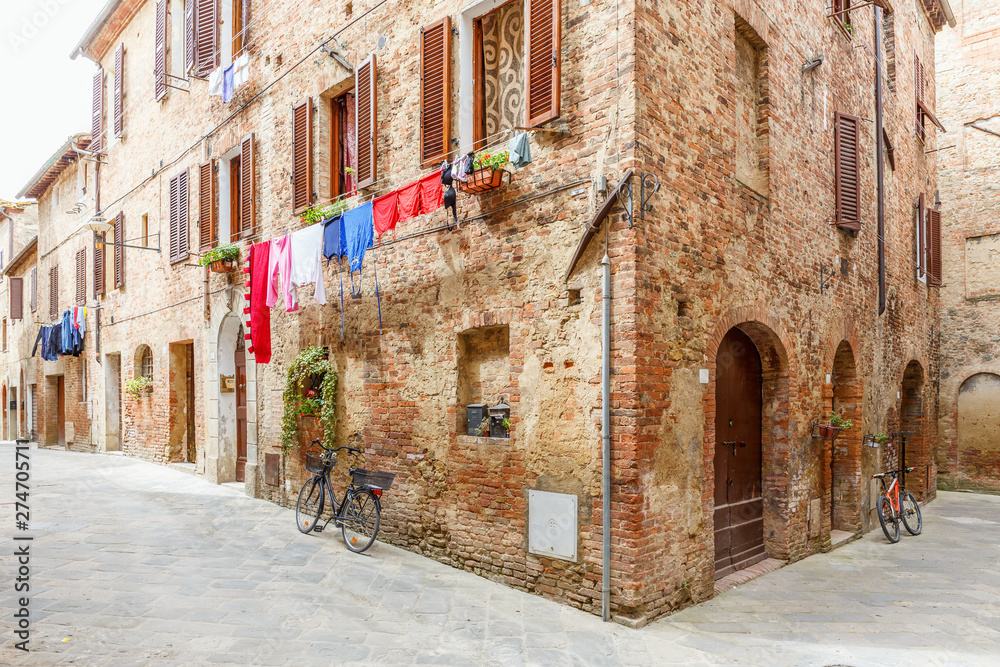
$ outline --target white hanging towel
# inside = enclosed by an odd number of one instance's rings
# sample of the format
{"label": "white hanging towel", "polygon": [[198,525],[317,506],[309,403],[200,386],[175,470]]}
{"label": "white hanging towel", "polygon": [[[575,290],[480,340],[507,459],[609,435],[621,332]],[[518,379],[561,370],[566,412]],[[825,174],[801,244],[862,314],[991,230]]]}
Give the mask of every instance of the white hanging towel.
{"label": "white hanging towel", "polygon": [[291,290],[297,303],[296,287],[303,285],[315,283],[314,297],[319,304],[326,305],[326,300],[321,259],[324,239],[324,226],[321,222],[295,232],[290,235],[291,243]]}
{"label": "white hanging towel", "polygon": [[223,68],[220,66],[210,73],[208,80],[208,91],[210,96],[221,96],[223,93],[223,78],[222,76]]}
{"label": "white hanging towel", "polygon": [[234,88],[238,87],[246,83],[249,77],[249,65],[250,61],[248,53],[244,53],[238,57],[234,63],[235,64],[234,79]]}

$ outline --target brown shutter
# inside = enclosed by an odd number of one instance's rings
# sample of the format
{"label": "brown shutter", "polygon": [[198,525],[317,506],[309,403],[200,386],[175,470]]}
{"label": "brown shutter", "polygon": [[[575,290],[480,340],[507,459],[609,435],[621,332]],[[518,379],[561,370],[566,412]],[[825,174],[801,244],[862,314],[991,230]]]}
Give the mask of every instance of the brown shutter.
{"label": "brown shutter", "polygon": [[240,208],[241,232],[243,239],[253,233],[255,214],[254,186],[255,182],[255,164],[254,137],[252,133],[242,139],[241,146],[240,177],[241,181],[240,188],[241,201]]}
{"label": "brown shutter", "polygon": [[195,21],[196,42],[195,47],[195,61],[196,67],[195,72],[197,76],[206,77],[217,67],[219,51],[218,33],[219,35],[217,9],[219,0],[188,0],[197,2]]}
{"label": "brown shutter", "polygon": [[534,127],[559,117],[560,113],[561,53],[561,9],[560,0],[527,0],[528,54],[526,93],[527,123],[528,127]]}
{"label": "brown shutter", "polygon": [[369,186],[377,180],[377,73],[376,58],[374,53],[356,67],[356,139],[357,187],[362,188]]}
{"label": "brown shutter", "polygon": [[120,137],[123,132],[123,75],[124,47],[121,43],[115,52],[114,95],[113,105],[114,125],[114,131],[115,137]]}
{"label": "brown shutter", "polygon": [[29,303],[31,312],[35,312],[37,309],[37,267],[33,267],[31,271],[31,278]]}
{"label": "brown shutter", "polygon": [[929,229],[930,263],[928,273],[930,284],[937,285],[941,285],[942,281],[942,258],[941,235],[941,220],[940,211],[935,209],[929,209]]}
{"label": "brown shutter", "polygon": [[451,54],[450,49],[451,40],[450,17],[446,17],[422,29],[420,40],[420,148],[421,164],[426,167],[445,159],[449,151],[451,110],[450,105]]}
{"label": "brown shutter", "polygon": [[188,172],[184,170],[171,179],[169,191],[169,226],[170,248],[170,262],[174,263],[185,260],[188,255],[189,246],[188,235]]}
{"label": "brown shutter", "polygon": [[[167,0],[157,0],[156,8],[154,70],[154,83],[155,97],[157,101],[163,98],[167,91],[166,82],[166,34],[167,12]],[[188,0],[189,5],[192,0]]]}
{"label": "brown shutter", "polygon": [[76,283],[75,300],[78,306],[85,304],[86,298],[86,253],[85,249],[81,249],[76,254]]}
{"label": "brown shutter", "polygon": [[125,287],[124,262],[124,248],[122,245],[125,241],[124,214],[120,211],[115,218],[114,227],[114,273],[115,287],[119,289]]}
{"label": "brown shutter", "polygon": [[19,320],[23,319],[23,277],[10,277],[10,315],[12,320]]}
{"label": "brown shutter", "polygon": [[312,201],[312,162],[311,158],[312,138],[312,100],[308,97],[293,108],[293,210],[299,210],[310,207]]}
{"label": "brown shutter", "polygon": [[97,154],[102,150],[103,118],[103,90],[104,74],[103,69],[98,69],[93,78],[92,91],[92,139],[89,149]]}
{"label": "brown shutter", "polygon": [[[106,252],[104,244],[105,240],[105,233],[95,233],[94,234],[94,291],[95,297],[105,294],[105,254]],[[102,248],[97,248],[99,242]]]}
{"label": "brown shutter", "polygon": [[925,275],[926,269],[926,230],[925,201],[923,193],[919,193],[918,198],[916,229],[917,257],[917,277],[921,278]]}
{"label": "brown shutter", "polygon": [[836,226],[842,229],[854,231],[860,230],[859,167],[860,156],[859,149],[859,118],[836,111],[835,116],[835,176]]}
{"label": "brown shutter", "polygon": [[49,313],[51,319],[55,319],[58,315],[58,265],[55,265],[50,268],[50,309]]}
{"label": "brown shutter", "polygon": [[215,210],[215,186],[214,161],[210,160],[199,165],[199,232],[201,249],[209,248],[217,237]]}
{"label": "brown shutter", "polygon": [[195,65],[197,36],[196,25],[196,2],[193,0],[186,0],[185,5],[185,59],[184,72],[189,73]]}

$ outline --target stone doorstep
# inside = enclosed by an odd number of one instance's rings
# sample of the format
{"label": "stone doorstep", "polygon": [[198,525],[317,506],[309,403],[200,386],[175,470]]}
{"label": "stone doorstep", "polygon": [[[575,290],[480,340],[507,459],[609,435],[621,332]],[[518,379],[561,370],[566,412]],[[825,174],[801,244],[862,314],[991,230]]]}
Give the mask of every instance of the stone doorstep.
{"label": "stone doorstep", "polygon": [[838,530],[831,530],[830,534],[831,546],[831,550],[843,546],[861,538],[861,534],[848,531]]}
{"label": "stone doorstep", "polygon": [[175,463],[170,463],[166,466],[171,469],[176,470],[187,473],[187,474],[196,475],[195,463],[177,462],[173,462]]}
{"label": "stone doorstep", "polygon": [[718,595],[725,591],[777,570],[786,565],[788,561],[780,560],[772,558],[768,558],[762,561],[744,569],[734,572],[720,579],[716,580],[714,587],[714,594]]}

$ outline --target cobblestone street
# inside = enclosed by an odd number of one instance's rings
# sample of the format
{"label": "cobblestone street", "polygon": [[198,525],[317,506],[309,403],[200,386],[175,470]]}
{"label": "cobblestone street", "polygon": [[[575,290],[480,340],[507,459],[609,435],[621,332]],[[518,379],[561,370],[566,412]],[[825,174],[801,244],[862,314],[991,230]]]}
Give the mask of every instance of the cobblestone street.
{"label": "cobblestone street", "polygon": [[[830,553],[813,556],[638,630],[627,628],[380,543],[361,556],[348,552],[336,531],[306,536],[296,531],[293,512],[180,472],[133,459],[47,450],[31,450],[31,654],[14,650],[12,614],[15,608],[13,542],[13,446],[0,446],[5,513],[2,596],[5,613],[0,664],[51,665],[336,664],[349,661],[374,664],[561,664],[922,665],[998,664],[1000,650],[1000,497],[944,493],[924,511],[924,534],[890,546],[879,531]],[[391,491],[385,496],[384,513],[394,511]]]}

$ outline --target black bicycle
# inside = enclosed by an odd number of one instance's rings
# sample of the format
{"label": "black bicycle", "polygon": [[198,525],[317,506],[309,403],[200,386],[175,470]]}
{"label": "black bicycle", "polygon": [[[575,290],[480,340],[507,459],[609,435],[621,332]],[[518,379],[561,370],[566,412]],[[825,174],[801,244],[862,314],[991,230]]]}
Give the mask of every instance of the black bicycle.
{"label": "black bicycle", "polygon": [[[364,552],[375,542],[380,525],[380,498],[385,490],[390,489],[395,474],[384,472],[375,472],[357,468],[350,468],[351,481],[340,501],[336,499],[329,472],[338,464],[336,452],[346,449],[351,455],[361,454],[361,449],[344,446],[330,450],[324,450],[318,457],[307,453],[305,468],[314,475],[302,485],[296,507],[296,520],[298,528],[302,533],[322,532],[331,521],[341,528],[344,541],[349,550],[358,553]],[[332,510],[325,522],[322,520],[327,494]],[[314,440],[313,445],[319,445],[319,440]]]}

